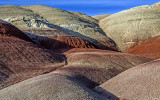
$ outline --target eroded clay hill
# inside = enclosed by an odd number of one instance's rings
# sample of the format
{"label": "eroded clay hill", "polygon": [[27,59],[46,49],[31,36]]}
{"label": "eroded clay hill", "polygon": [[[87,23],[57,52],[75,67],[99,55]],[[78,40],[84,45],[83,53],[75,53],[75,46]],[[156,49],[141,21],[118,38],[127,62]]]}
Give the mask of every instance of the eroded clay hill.
{"label": "eroded clay hill", "polygon": [[92,43],[99,47],[99,48],[106,49],[109,47],[116,47],[116,45],[113,40],[112,40],[106,36],[106,35],[103,31],[99,26],[95,20],[95,19],[92,18],[88,16],[86,18],[86,14],[85,16],[81,16],[83,15],[79,13],[74,13],[66,11],[61,9],[55,8],[39,5],[36,5],[32,6],[24,6],[22,7],[28,9],[44,18],[45,19],[54,26],[50,26],[52,27],[59,30],[63,31],[72,35],[75,36],[79,37]]}
{"label": "eroded clay hill", "polygon": [[7,23],[4,23],[4,21],[1,21],[0,24],[3,27],[0,27],[0,29],[2,32],[0,34],[0,78],[1,76],[0,83],[0,89],[1,89],[7,86],[11,85],[29,78],[49,72],[54,70],[59,67],[63,66],[65,64],[63,55],[52,52],[45,49],[42,49],[36,45],[31,42],[25,40],[30,40],[25,34],[13,26]]}
{"label": "eroded clay hill", "polygon": [[101,28],[99,27],[98,22],[97,20],[91,17],[84,14],[75,12],[71,12],[63,10],[56,8],[49,7],[45,6],[38,5],[32,6],[25,6],[19,7],[21,6],[6,5],[8,6],[0,6],[0,19],[4,20],[10,23],[11,23],[23,31],[24,30],[31,30],[29,31],[36,30],[56,30],[54,29],[60,30],[88,41],[92,43],[98,47],[102,49],[108,49],[108,47],[114,47],[117,51],[116,45],[112,39],[108,38]]}
{"label": "eroded clay hill", "polygon": [[124,53],[117,52],[104,50],[94,49],[72,49],[64,53],[66,55],[67,61],[67,65],[58,69],[53,72],[55,73],[59,73],[77,78],[87,86],[91,88],[92,88],[96,85],[97,85],[101,84],[107,80],[128,69],[137,65],[151,61],[151,59],[149,59],[142,57],[132,55]]}
{"label": "eroded clay hill", "polygon": [[132,68],[123,72],[111,79],[105,82],[104,84],[100,85],[100,87],[96,87],[95,90],[96,90],[100,93],[104,95],[109,93],[104,91],[108,91],[115,95],[121,99],[128,100],[156,100],[160,99],[160,94],[159,90],[160,86],[159,84],[160,80],[159,76],[160,78],[159,72],[160,74],[160,60],[155,60],[155,61],[143,64]]}
{"label": "eroded clay hill", "polygon": [[118,13],[111,15],[100,21],[100,25],[101,27],[107,35],[108,36],[115,41],[121,51],[127,51],[127,49],[138,44],[159,33],[160,25],[160,18],[159,20],[160,13],[159,4],[155,4],[157,5],[146,5],[133,8],[128,10],[122,11]]}
{"label": "eroded clay hill", "polygon": [[146,57],[154,59],[159,59],[160,57],[160,36],[156,36],[154,37],[153,37],[147,40],[143,43],[141,45],[135,46],[135,47],[128,50],[128,53],[137,55]]}
{"label": "eroded clay hill", "polygon": [[[11,86],[4,89],[0,90],[0,97],[1,99],[10,100],[26,100],[24,99],[31,100],[70,100],[112,100],[108,98],[100,95],[98,93],[94,92],[90,89],[86,87],[81,83],[78,81],[73,77],[71,77],[63,75],[51,73],[48,74],[44,75],[43,75],[29,79]],[[114,96],[112,97],[112,96],[109,98],[115,98]],[[113,99],[115,100],[117,99]]]}

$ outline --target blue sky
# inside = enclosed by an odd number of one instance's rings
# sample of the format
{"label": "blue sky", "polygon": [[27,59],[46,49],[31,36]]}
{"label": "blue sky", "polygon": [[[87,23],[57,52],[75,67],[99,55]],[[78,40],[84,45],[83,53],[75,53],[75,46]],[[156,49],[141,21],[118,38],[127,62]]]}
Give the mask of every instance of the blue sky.
{"label": "blue sky", "polygon": [[145,5],[150,5],[155,3],[160,2],[159,0],[0,0],[0,5],[39,5],[44,5],[59,8],[70,11],[74,11],[84,13],[91,16],[96,15],[107,14],[111,14],[127,9],[138,6]]}

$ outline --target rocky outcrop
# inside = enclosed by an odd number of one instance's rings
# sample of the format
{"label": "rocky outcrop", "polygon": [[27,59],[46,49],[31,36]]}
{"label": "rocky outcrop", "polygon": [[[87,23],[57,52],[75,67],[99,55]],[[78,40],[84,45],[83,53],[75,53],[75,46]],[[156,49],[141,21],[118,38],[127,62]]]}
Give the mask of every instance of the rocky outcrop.
{"label": "rocky outcrop", "polygon": [[159,84],[160,80],[159,76],[160,70],[160,60],[155,60],[155,61],[143,64],[132,68],[123,72],[111,79],[107,81],[103,84],[98,87],[95,88],[96,91],[104,95],[109,95],[107,94],[109,93],[104,91],[108,91],[115,95],[123,100],[156,100],[160,99],[159,90],[160,86]]}
{"label": "rocky outcrop", "polygon": [[101,27],[107,35],[108,36],[115,41],[120,50],[125,52],[131,47],[141,43],[151,37],[159,33],[160,25],[159,21],[160,23],[159,15],[160,17],[160,12],[159,8],[155,5],[143,5],[145,6],[141,6],[133,8],[128,10],[122,11],[118,13],[111,15],[100,21],[100,25]]}
{"label": "rocky outcrop", "polygon": [[128,53],[137,55],[147,57],[147,58],[158,59],[160,58],[160,44],[159,46],[160,42],[160,36],[156,36],[154,37],[153,37],[147,40],[143,43],[140,45],[138,45],[134,47],[129,49],[128,52]]}

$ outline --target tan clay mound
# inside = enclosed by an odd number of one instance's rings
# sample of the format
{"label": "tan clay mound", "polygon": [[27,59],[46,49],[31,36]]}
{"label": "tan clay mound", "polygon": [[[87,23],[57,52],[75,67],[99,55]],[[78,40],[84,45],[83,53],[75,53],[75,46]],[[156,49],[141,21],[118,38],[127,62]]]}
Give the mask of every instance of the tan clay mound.
{"label": "tan clay mound", "polygon": [[146,57],[154,59],[159,59],[160,57],[160,36],[156,36],[156,37],[151,38],[146,41],[140,45],[136,46],[135,47],[128,50],[128,53],[137,55]]}
{"label": "tan clay mound", "polygon": [[105,82],[104,84],[100,85],[100,87],[96,87],[95,90],[96,90],[102,94],[105,95],[106,91],[105,93],[106,90],[110,92],[120,98],[126,100],[159,100],[160,98],[160,90],[159,92],[160,85],[159,85],[160,80],[159,76],[160,78],[159,72],[160,74],[160,60],[155,60],[155,61],[143,64],[132,68],[123,72],[111,79]]}
{"label": "tan clay mound", "polygon": [[160,25],[160,12],[159,8],[155,5],[143,5],[145,6],[141,6],[133,8],[128,10],[122,11],[118,13],[111,15],[100,21],[100,26],[109,37],[115,41],[120,50],[126,52],[128,49],[129,48],[142,42],[155,35],[159,33]]}
{"label": "tan clay mound", "polygon": [[9,23],[8,23],[4,21],[0,20],[0,35],[5,36],[10,36],[22,39],[27,41],[31,41],[29,42],[33,41],[28,37],[21,31],[17,28]]}
{"label": "tan clay mound", "polygon": [[97,23],[95,23],[89,19],[88,20],[89,15],[87,18],[82,17],[82,15],[76,13],[71,13],[71,12],[56,8],[39,5],[34,5],[32,6],[23,6],[23,8],[28,9],[37,14],[45,19],[50,23],[53,28],[63,31],[72,35],[75,36],[79,37],[92,43],[98,47],[102,49],[108,49],[108,47],[112,47],[116,48],[116,43],[115,45],[114,41],[107,37],[105,33],[103,31],[99,26]]}
{"label": "tan clay mound", "polygon": [[13,84],[21,81],[38,75],[55,70],[55,69],[64,65],[64,59],[62,55],[48,51],[49,50],[42,49],[30,42],[27,42],[18,38],[5,36],[0,36],[0,68],[1,66],[0,72],[5,74],[7,75],[0,74],[0,77],[7,76],[0,80],[0,89]]}
{"label": "tan clay mound", "polygon": [[71,76],[76,76],[81,78],[79,79],[83,79],[83,77],[85,77],[89,80],[93,81],[93,84],[89,84],[91,87],[104,82],[109,79],[126,70],[134,66],[151,61],[151,59],[148,59],[146,58],[133,55],[122,53],[110,51],[98,50],[93,51],[89,50],[85,49],[87,50],[82,49],[82,51],[74,52],[79,49],[72,49],[73,53],[69,51],[66,52],[68,53],[63,53],[66,55],[67,61],[67,65],[62,68],[59,68],[55,71],[54,72],[63,74]]}
{"label": "tan clay mound", "polygon": [[[109,99],[94,92],[86,87],[78,81],[75,78],[63,75],[51,73],[48,74],[44,75],[43,75],[29,79],[11,86],[4,89],[0,90],[0,99],[7,100],[118,100],[116,99]],[[116,98],[113,96],[109,97],[112,98]]]}
{"label": "tan clay mound", "polygon": [[106,14],[104,15],[103,15],[91,16],[99,21],[111,15],[112,14]]}

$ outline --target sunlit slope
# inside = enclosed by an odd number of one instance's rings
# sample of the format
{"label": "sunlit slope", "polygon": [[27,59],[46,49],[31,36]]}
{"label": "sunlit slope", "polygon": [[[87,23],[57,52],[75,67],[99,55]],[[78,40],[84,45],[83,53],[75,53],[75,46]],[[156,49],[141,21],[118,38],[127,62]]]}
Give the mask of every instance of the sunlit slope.
{"label": "sunlit slope", "polygon": [[158,7],[159,6],[153,5],[143,5],[145,6],[141,6],[137,7],[117,13],[107,17],[104,19],[100,21],[100,25],[107,35],[115,41],[121,51],[125,51],[129,48],[140,43],[149,38],[159,33],[160,27],[160,11]]}

